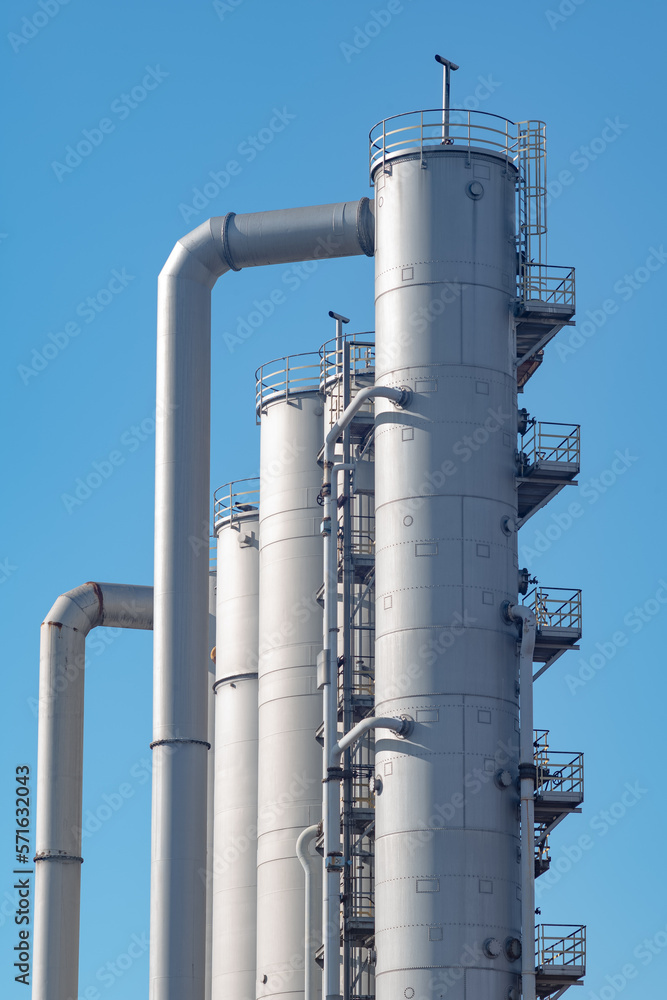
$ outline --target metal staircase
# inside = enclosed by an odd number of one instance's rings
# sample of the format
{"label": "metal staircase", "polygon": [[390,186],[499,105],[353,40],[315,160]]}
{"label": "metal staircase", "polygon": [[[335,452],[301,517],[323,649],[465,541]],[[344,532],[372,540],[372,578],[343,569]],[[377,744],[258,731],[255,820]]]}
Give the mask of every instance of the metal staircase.
{"label": "metal staircase", "polygon": [[549,730],[535,730],[535,744],[536,785],[534,811],[535,817],[535,869],[536,879],[550,868],[549,842],[548,838],[555,828],[569,815],[581,812],[584,794],[583,754],[551,750],[548,743]]}

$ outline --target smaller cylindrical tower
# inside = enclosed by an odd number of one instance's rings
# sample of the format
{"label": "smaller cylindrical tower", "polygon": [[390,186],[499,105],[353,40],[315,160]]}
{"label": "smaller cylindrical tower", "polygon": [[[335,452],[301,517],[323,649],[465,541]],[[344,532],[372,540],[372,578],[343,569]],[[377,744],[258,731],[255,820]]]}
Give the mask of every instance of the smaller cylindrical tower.
{"label": "smaller cylindrical tower", "polygon": [[257,907],[257,746],[258,714],[257,679],[259,589],[259,537],[258,479],[233,482],[216,490],[214,512],[218,564],[215,703],[215,803],[213,883],[212,1000],[255,1000],[255,975]]}
{"label": "smaller cylindrical tower", "polygon": [[[319,390],[319,355],[304,355],[281,359],[263,366],[257,373],[257,415],[261,424],[260,585],[258,800],[258,859],[257,998],[304,999],[304,872],[296,854],[296,841],[305,828],[321,821],[322,753],[315,736],[322,722],[322,698],[317,685],[317,659],[322,647],[322,610],[317,598],[323,582],[320,493],[322,473],[317,461],[323,439],[323,408]],[[321,872],[311,878],[314,952],[321,942]],[[321,970],[315,965],[313,979],[316,986],[315,1000],[320,994]]]}

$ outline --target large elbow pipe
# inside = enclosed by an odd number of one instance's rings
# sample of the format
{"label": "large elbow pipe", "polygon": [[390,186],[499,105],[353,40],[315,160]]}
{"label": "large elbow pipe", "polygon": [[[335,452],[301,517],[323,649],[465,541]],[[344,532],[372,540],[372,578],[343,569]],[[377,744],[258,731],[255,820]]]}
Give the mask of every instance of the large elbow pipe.
{"label": "large elbow pipe", "polygon": [[103,626],[150,630],[153,623],[153,588],[89,582],[59,597],[41,626],[38,749],[37,812],[36,816],[35,945],[33,968],[33,1000],[67,1000],[78,995],[78,967],[82,817],[84,674],[86,636],[94,627]]}
{"label": "large elbow pipe", "polygon": [[374,254],[374,218],[368,198],[353,202],[211,219],[177,242],[159,277],[158,297],[155,541],[155,611],[153,813],[151,893],[150,1000],[202,1000],[204,994],[206,849],[206,628],[209,529],[210,367],[210,322],[211,290],[222,273],[250,266]]}

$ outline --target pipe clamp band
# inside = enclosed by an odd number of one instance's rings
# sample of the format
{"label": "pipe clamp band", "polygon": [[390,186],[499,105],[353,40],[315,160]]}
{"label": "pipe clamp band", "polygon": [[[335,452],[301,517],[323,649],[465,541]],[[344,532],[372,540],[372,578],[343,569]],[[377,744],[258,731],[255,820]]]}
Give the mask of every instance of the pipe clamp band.
{"label": "pipe clamp band", "polygon": [[242,268],[236,266],[233,262],[229,245],[228,236],[228,228],[233,218],[235,218],[236,213],[230,212],[223,218],[221,235],[222,241],[221,255],[223,259],[230,269],[239,272]]}
{"label": "pipe clamp band", "polygon": [[33,862],[48,861],[59,861],[83,863],[83,858],[78,856],[74,856],[58,854],[42,854],[34,856]]}
{"label": "pipe clamp band", "polygon": [[149,744],[150,749],[164,745],[175,744],[191,744],[202,745],[209,749],[212,747],[207,741],[197,739],[185,738],[169,738],[167,739],[162,739],[154,741]]}
{"label": "pipe clamp band", "polygon": [[357,207],[357,212],[356,225],[358,242],[365,255],[370,257],[374,257],[374,234],[370,232],[368,224],[368,216],[370,215],[369,200],[366,196],[359,200]]}

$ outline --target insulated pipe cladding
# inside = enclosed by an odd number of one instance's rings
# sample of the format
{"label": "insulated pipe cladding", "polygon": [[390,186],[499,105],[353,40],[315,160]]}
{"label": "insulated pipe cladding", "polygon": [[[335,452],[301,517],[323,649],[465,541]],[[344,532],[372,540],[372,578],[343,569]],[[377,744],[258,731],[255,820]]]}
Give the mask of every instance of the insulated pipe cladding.
{"label": "insulated pipe cladding", "polygon": [[84,681],[85,675],[85,640],[90,630],[98,626],[151,630],[153,623],[153,590],[149,587],[89,582],[58,597],[41,627],[36,835],[35,918],[33,970],[33,1000],[70,1000],[78,995],[78,970],[82,823]]}
{"label": "insulated pipe cladding", "polygon": [[230,491],[230,504],[222,511],[216,509],[217,559],[220,570],[217,591],[215,766],[215,811],[213,861],[209,874],[213,879],[212,1000],[255,1000],[256,921],[257,903],[257,682],[259,588],[259,514],[254,495],[243,494],[243,509],[239,509],[240,497]]}
{"label": "insulated pipe cladding", "polygon": [[[382,777],[381,794],[376,794],[376,1000],[406,996],[429,997],[447,990],[448,999],[504,997],[520,986],[516,949],[507,946],[521,937],[521,883],[517,797],[490,779],[471,794],[469,776],[476,770],[494,772],[501,754],[517,769],[519,720],[516,627],[502,618],[501,604],[517,599],[517,536],[502,529],[517,516],[515,480],[516,390],[512,312],[516,267],[514,212],[516,171],[508,157],[444,144],[388,156],[374,171],[377,203],[376,264],[376,384],[412,388],[414,396],[402,413],[380,398],[376,402],[376,714],[415,719],[414,733],[404,741],[385,736],[376,740],[376,773]],[[479,428],[486,429],[487,447],[465,445]]]}
{"label": "insulated pipe cladding", "polygon": [[[304,992],[304,874],[294,848],[301,831],[321,820],[321,749],[315,735],[322,722],[322,706],[317,684],[317,659],[322,647],[322,610],[317,600],[323,577],[322,544],[319,531],[322,511],[318,504],[322,473],[317,461],[323,437],[323,408],[318,386],[319,366],[315,356],[313,386],[307,391],[299,380],[304,359],[288,359],[281,388],[260,406],[261,440],[260,474],[259,697],[257,910],[257,997],[302,1000]],[[321,869],[311,879],[311,940],[321,943]],[[321,996],[321,977],[312,957],[313,967],[309,971],[314,983],[312,1000]],[[289,372],[296,369],[294,385]]]}

